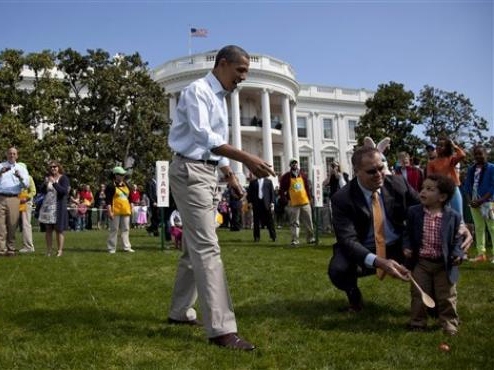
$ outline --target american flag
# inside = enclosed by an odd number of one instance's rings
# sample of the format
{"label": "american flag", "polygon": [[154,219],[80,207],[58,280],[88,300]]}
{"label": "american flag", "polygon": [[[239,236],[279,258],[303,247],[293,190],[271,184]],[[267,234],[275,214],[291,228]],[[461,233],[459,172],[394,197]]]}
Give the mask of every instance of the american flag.
{"label": "american flag", "polygon": [[205,29],[201,28],[202,29],[196,28],[191,28],[190,31],[190,35],[193,37],[207,37],[208,31],[209,30]]}

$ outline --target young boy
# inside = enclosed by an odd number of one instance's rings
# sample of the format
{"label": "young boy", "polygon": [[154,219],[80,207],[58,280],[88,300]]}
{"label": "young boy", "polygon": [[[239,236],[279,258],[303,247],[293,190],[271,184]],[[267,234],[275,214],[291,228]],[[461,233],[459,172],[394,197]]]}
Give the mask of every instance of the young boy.
{"label": "young boy", "polygon": [[[447,205],[455,192],[455,183],[448,177],[436,174],[431,174],[424,180],[420,194],[421,205],[411,206],[408,212],[407,225],[403,244],[404,254],[410,263],[413,276],[426,293],[435,298],[438,318],[445,334],[457,335],[459,320],[456,307],[457,299],[456,283],[458,279],[459,271],[458,266],[462,260],[461,239],[458,235],[458,231],[461,221],[461,215]],[[420,293],[413,285],[411,291],[411,320],[409,326],[412,330],[425,330],[427,325],[427,309],[421,300]]]}

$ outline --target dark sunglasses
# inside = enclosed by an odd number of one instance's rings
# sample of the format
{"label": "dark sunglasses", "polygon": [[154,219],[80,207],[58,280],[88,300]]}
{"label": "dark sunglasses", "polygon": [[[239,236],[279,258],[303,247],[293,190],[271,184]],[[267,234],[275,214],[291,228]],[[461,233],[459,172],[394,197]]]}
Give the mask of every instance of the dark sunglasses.
{"label": "dark sunglasses", "polygon": [[58,168],[58,166],[56,165],[52,165],[54,166],[50,166],[50,168]]}
{"label": "dark sunglasses", "polygon": [[382,165],[380,166],[379,167],[364,171],[366,174],[370,175],[374,175],[378,173],[378,172],[382,172],[386,166]]}

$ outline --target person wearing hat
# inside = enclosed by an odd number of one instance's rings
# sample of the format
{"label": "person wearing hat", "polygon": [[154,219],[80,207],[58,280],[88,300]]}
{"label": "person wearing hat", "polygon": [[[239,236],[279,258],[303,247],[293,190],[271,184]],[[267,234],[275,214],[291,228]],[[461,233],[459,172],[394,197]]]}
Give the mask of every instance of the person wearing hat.
{"label": "person wearing hat", "polygon": [[[36,186],[33,179],[29,174],[29,186],[22,189],[21,193],[19,195],[20,206],[19,207],[20,217],[22,229],[23,247],[18,251],[21,253],[31,253],[35,251],[33,240],[31,220],[33,200],[36,194]],[[24,163],[18,162],[19,165],[27,169],[27,167]]]}
{"label": "person wearing hat", "polygon": [[299,245],[299,241],[300,221],[304,224],[306,231],[306,239],[309,244],[315,243],[314,233],[312,219],[311,197],[309,183],[306,175],[298,166],[298,159],[291,159],[289,163],[291,170],[283,174],[280,180],[280,195],[285,202],[289,205],[289,216],[290,220],[292,241],[290,246],[295,246]]}
{"label": "person wearing hat", "polygon": [[112,171],[112,182],[106,187],[105,194],[105,198],[107,202],[107,213],[109,220],[109,236],[107,240],[107,249],[110,254],[114,254],[116,251],[118,233],[120,229],[120,234],[123,246],[123,251],[133,253],[134,251],[131,246],[129,238],[131,207],[129,197],[130,191],[130,187],[125,179],[126,171],[120,166],[115,166]]}

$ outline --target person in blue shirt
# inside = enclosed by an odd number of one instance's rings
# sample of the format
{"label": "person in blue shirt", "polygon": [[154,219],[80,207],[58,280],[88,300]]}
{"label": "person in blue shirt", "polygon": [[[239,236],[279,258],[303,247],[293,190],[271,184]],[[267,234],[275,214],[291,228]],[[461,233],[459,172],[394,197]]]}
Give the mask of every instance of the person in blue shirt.
{"label": "person in blue shirt", "polygon": [[[478,145],[473,148],[474,164],[468,167],[466,178],[463,185],[464,193],[469,206],[475,227],[475,242],[477,255],[471,260],[475,262],[482,262],[487,261],[486,250],[486,228],[492,240],[494,240],[494,168],[494,164],[487,161],[487,151],[482,145]],[[494,264],[494,257],[492,261]]]}
{"label": "person in blue shirt", "polygon": [[18,157],[18,150],[14,147],[10,147],[6,152],[6,161],[0,163],[0,255],[7,256],[11,256],[15,255],[15,233],[18,225],[20,200],[18,196],[23,188],[29,187],[29,174],[26,168],[20,165],[16,162]]}

